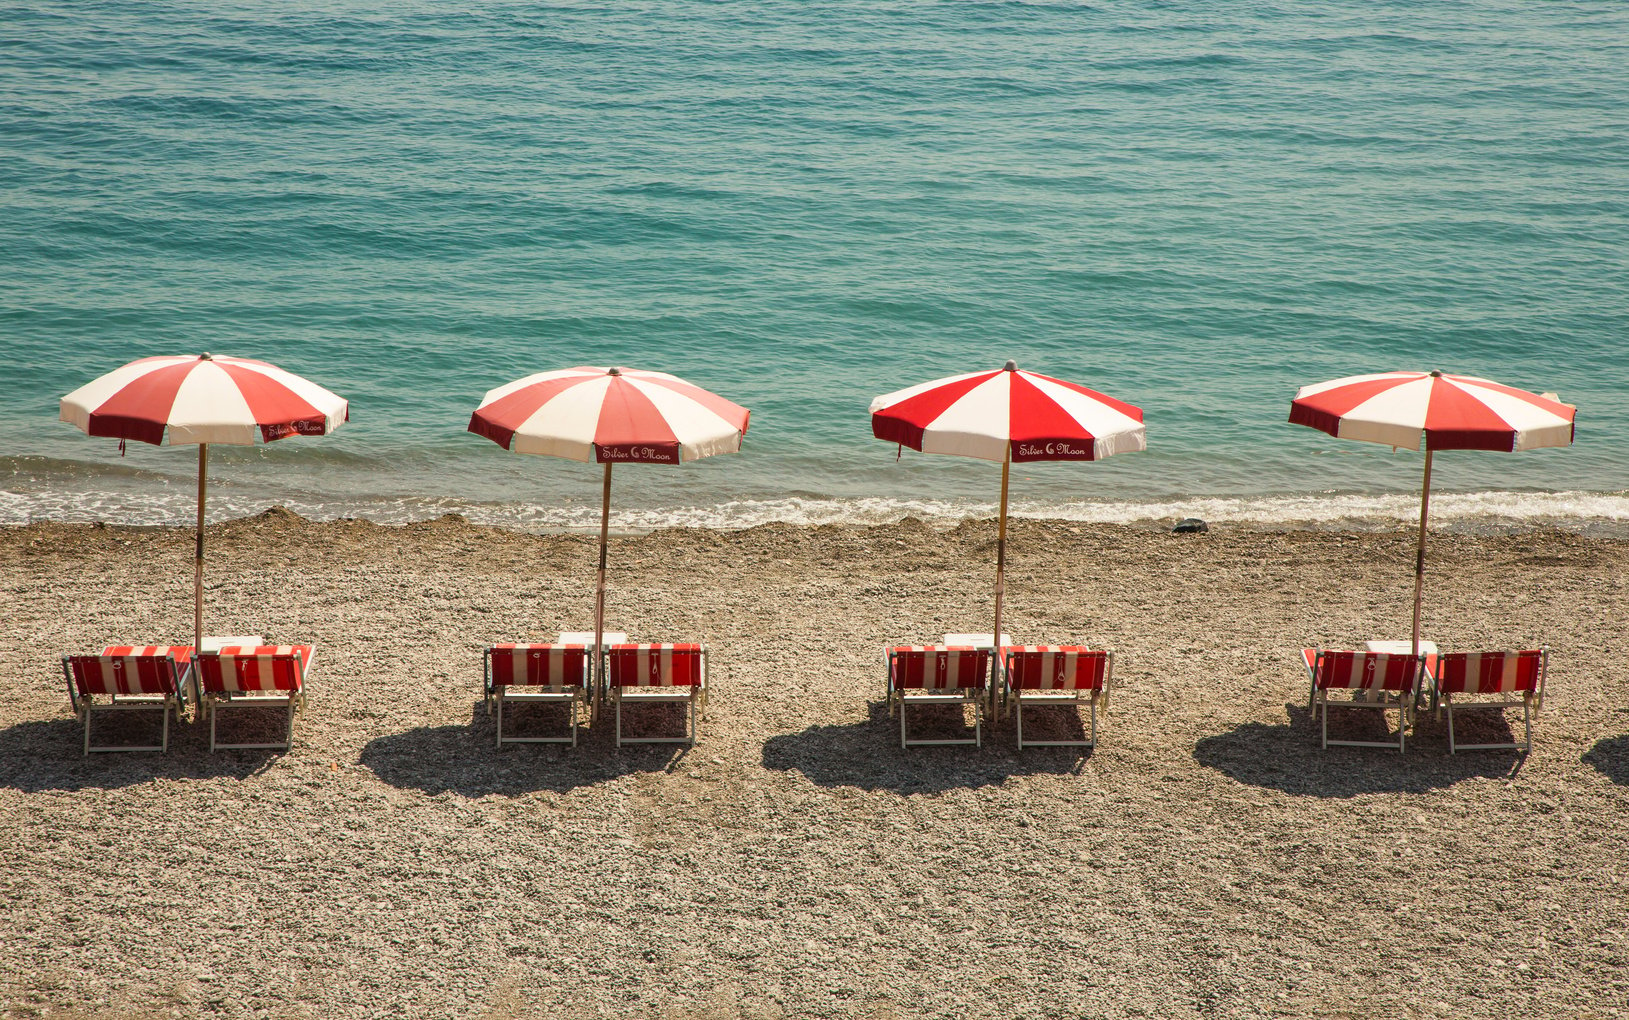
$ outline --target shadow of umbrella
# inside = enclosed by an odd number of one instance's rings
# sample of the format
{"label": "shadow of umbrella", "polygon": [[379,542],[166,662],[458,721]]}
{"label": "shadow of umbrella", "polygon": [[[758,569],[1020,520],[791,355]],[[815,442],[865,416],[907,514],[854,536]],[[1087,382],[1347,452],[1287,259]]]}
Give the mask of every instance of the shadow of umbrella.
{"label": "shadow of umbrella", "polygon": [[131,752],[85,755],[81,752],[81,723],[71,716],[58,719],[27,721],[0,730],[0,787],[30,793],[92,789],[113,790],[144,784],[159,779],[247,779],[272,766],[284,753],[279,751],[208,752],[207,732],[187,724],[172,728],[169,753]]}
{"label": "shadow of umbrella", "polygon": [[1410,739],[1408,752],[1400,754],[1372,748],[1320,747],[1314,722],[1305,705],[1288,705],[1289,725],[1246,723],[1228,732],[1201,739],[1195,746],[1194,759],[1201,765],[1220,772],[1241,783],[1302,796],[1345,798],[1377,793],[1422,793],[1474,778],[1511,778],[1523,757],[1513,753],[1465,753],[1455,756],[1421,753]]}
{"label": "shadow of umbrella", "polygon": [[670,744],[634,745],[616,749],[608,726],[580,730],[578,747],[567,744],[506,744],[501,750],[494,745],[493,724],[488,718],[482,701],[472,707],[472,724],[423,727],[374,738],[363,748],[359,761],[382,781],[398,788],[419,790],[429,794],[453,793],[472,798],[494,794],[513,797],[541,791],[562,793],[636,773],[670,771],[681,762],[688,747]]}
{"label": "shadow of umbrella", "polygon": [[[801,732],[774,736],[764,743],[763,764],[768,769],[799,772],[811,782],[824,787],[850,787],[868,790],[891,790],[903,794],[928,794],[998,785],[1017,775],[1078,773],[1091,748],[1035,748],[1018,754],[1003,735],[994,739],[987,728],[983,747],[961,746],[902,749],[899,745],[897,718],[889,716],[885,703],[871,703],[868,720],[851,724],[809,727]],[[912,717],[913,729],[917,723],[916,708]]]}
{"label": "shadow of umbrella", "polygon": [[1591,766],[1618,785],[1629,786],[1629,734],[1602,739],[1581,756],[1581,761]]}

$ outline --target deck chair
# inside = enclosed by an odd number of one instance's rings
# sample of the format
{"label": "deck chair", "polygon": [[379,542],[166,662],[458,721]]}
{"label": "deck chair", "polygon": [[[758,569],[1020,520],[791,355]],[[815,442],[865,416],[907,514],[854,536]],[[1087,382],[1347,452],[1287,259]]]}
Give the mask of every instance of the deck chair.
{"label": "deck chair", "polygon": [[[608,695],[615,705],[616,742],[619,748],[625,743],[684,743],[692,746],[696,743],[698,715],[705,711],[708,648],[701,644],[645,643],[613,644],[607,651],[605,681]],[[688,732],[677,737],[627,737],[622,733],[623,704],[648,704],[661,702],[687,702],[689,707]]]}
{"label": "deck chair", "polygon": [[[1438,659],[1436,681],[1439,704],[1447,713],[1450,754],[1460,749],[1516,749],[1526,753],[1531,748],[1531,712],[1542,707],[1548,650],[1541,649],[1444,654]],[[1459,710],[1495,710],[1502,713],[1505,708],[1523,707],[1524,739],[1521,743],[1461,744],[1456,742],[1454,720],[1455,707]],[[1455,702],[1455,698],[1494,696],[1500,700]]]}
{"label": "deck chair", "polygon": [[1092,651],[1080,646],[1016,646],[1004,649],[1004,685],[1017,711],[1017,743],[1020,750],[1025,746],[1023,726],[1025,705],[1076,705],[1085,700],[1091,709],[1089,739],[1081,741],[1028,741],[1029,746],[1095,746],[1098,709],[1106,711],[1112,670],[1112,654],[1105,651]]}
{"label": "deck chair", "polygon": [[[291,749],[294,712],[305,703],[305,681],[313,655],[313,647],[308,645],[227,647],[215,651],[200,651],[193,660],[201,692],[200,709],[210,717],[210,749]],[[239,743],[219,743],[217,735],[217,724],[220,711],[229,709],[277,707],[287,707],[287,720],[283,742]]]}
{"label": "deck chair", "polygon": [[[84,723],[83,753],[129,750],[167,752],[169,720],[172,712],[179,723],[185,700],[185,683],[193,649],[189,646],[109,646],[99,655],[66,655],[62,660],[71,706]],[[157,745],[92,745],[92,716],[106,711],[160,710],[162,720],[161,743]],[[95,702],[97,696],[107,696],[107,703]]]}
{"label": "deck chair", "polygon": [[[993,657],[990,650],[963,646],[928,645],[924,646],[896,646],[885,649],[886,693],[891,716],[898,708],[902,748],[917,745],[982,745],[982,732],[987,690]],[[974,707],[975,733],[972,739],[913,740],[908,737],[906,705],[944,704],[969,702]]]}
{"label": "deck chair", "polygon": [[[501,748],[504,743],[568,743],[577,746],[579,705],[587,705],[591,678],[589,648],[584,644],[500,644],[487,648],[483,654],[486,709],[490,716],[493,702],[497,703],[497,746]],[[570,722],[570,736],[504,736],[504,707],[507,702],[560,702],[566,706]]]}
{"label": "deck chair", "polygon": [[[1361,651],[1304,649],[1302,655],[1310,677],[1312,690],[1310,705],[1314,713],[1321,715],[1322,746],[1338,745],[1391,747],[1393,742],[1334,740],[1328,738],[1328,714],[1331,707],[1379,710],[1383,720],[1387,711],[1399,711],[1396,747],[1403,752],[1407,728],[1412,722],[1421,681],[1425,671],[1425,657]],[[1331,693],[1349,692],[1350,698],[1332,698]]]}

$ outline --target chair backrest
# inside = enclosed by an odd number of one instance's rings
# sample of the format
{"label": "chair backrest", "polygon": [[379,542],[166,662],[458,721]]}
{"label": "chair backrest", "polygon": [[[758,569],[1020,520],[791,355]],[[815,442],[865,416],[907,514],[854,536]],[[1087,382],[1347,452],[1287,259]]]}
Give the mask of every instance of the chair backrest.
{"label": "chair backrest", "polygon": [[1315,684],[1318,689],[1356,689],[1407,692],[1415,690],[1425,657],[1366,651],[1326,651],[1317,652],[1314,669]]}
{"label": "chair backrest", "polygon": [[515,686],[545,686],[555,690],[584,687],[588,677],[589,653],[587,645],[575,644],[499,644],[487,649],[488,674],[494,687]]}
{"label": "chair backrest", "polygon": [[191,648],[176,646],[111,646],[100,655],[72,655],[64,657],[64,663],[79,695],[177,695],[179,690],[180,667],[189,660]]}
{"label": "chair backrest", "polygon": [[989,649],[977,649],[967,646],[897,646],[888,650],[889,680],[892,689],[967,690],[982,690],[986,687],[990,671],[991,653]]}
{"label": "chair backrest", "polygon": [[610,685],[621,687],[694,687],[702,685],[704,679],[706,650],[703,645],[692,643],[632,643],[612,645],[608,651],[607,679]]}
{"label": "chair backrest", "polygon": [[1006,673],[1010,687],[1023,690],[1101,690],[1110,675],[1112,655],[1105,651],[1093,651],[1081,646],[1017,646],[1004,649]]}
{"label": "chair backrest", "polygon": [[312,652],[312,646],[262,646],[250,648],[224,648],[216,652],[200,652],[194,661],[203,691],[207,693],[231,693],[265,691],[300,691],[303,684],[303,674]]}
{"label": "chair backrest", "polygon": [[1443,654],[1438,661],[1438,688],[1442,693],[1461,694],[1494,694],[1537,691],[1542,684],[1546,663],[1546,655],[1542,649]]}

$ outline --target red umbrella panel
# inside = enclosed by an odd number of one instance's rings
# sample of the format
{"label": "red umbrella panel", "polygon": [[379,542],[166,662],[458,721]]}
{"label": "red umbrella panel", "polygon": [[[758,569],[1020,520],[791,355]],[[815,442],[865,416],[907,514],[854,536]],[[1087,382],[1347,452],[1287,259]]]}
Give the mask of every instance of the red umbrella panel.
{"label": "red umbrella panel", "polygon": [[1574,439],[1576,409],[1549,395],[1535,394],[1481,378],[1432,372],[1399,371],[1342,378],[1301,388],[1292,402],[1289,422],[1319,429],[1335,437],[1361,440],[1414,450],[1425,449],[1416,563],[1411,650],[1419,654],[1427,526],[1433,453],[1442,449],[1510,451],[1571,445]]}
{"label": "red umbrella panel", "polygon": [[993,641],[999,642],[1002,622],[1009,477],[1010,463],[1052,460],[1090,461],[1147,448],[1141,409],[1081,385],[1018,369],[1012,360],[1001,369],[939,379],[877,397],[869,406],[874,437],[924,452],[968,456],[1002,463]]}
{"label": "red umbrella panel", "polygon": [[195,548],[195,647],[202,643],[202,588],[207,458],[208,444],[250,445],[300,435],[325,435],[349,419],[348,402],[318,385],[263,361],[204,354],[200,356],[153,357],[137,360],[96,379],[60,399],[60,417],[90,435],[162,445],[199,445],[197,530]]}

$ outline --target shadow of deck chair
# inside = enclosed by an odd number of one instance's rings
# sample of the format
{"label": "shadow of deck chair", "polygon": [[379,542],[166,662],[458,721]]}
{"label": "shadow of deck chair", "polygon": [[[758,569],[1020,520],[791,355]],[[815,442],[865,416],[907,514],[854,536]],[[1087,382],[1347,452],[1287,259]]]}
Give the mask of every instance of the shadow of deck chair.
{"label": "shadow of deck chair", "polygon": [[[305,681],[313,655],[313,647],[308,645],[229,647],[198,653],[193,661],[201,692],[200,709],[210,717],[210,749],[291,749],[294,713],[305,701]],[[219,743],[217,736],[219,712],[232,709],[286,707],[287,719],[282,742]]]}
{"label": "shadow of deck chair", "polygon": [[[1081,646],[1012,646],[1004,649],[1004,684],[1008,697],[1016,707],[1017,746],[1080,746],[1095,747],[1098,710],[1100,705],[1106,713],[1112,669],[1112,654],[1105,651],[1093,651]],[[1077,706],[1083,700],[1090,707],[1088,740],[1025,740],[1023,727],[1025,706]]]}
{"label": "shadow of deck chair", "polygon": [[[1392,747],[1404,752],[1407,730],[1413,719],[1425,667],[1425,657],[1366,651],[1303,649],[1302,656],[1311,680],[1310,708],[1321,721],[1321,743],[1324,748],[1332,745]],[[1331,740],[1327,734],[1330,708],[1377,710],[1384,721],[1386,712],[1398,710],[1399,718],[1396,741]],[[1349,694],[1348,698],[1330,697],[1341,692]]]}
{"label": "shadow of deck chair", "polygon": [[[193,652],[192,646],[109,646],[99,655],[66,655],[62,660],[71,706],[84,723],[83,753],[118,751],[167,751],[169,722],[172,712],[179,723],[184,702],[188,668]],[[92,718],[99,713],[157,709],[163,717],[160,745],[92,745]],[[105,704],[96,702],[98,695],[109,699]]]}
{"label": "shadow of deck chair", "polygon": [[[683,743],[693,746],[697,738],[698,716],[704,713],[707,693],[708,651],[705,645],[690,643],[627,643],[612,645],[606,653],[606,690],[615,707],[616,746],[628,743]],[[689,709],[687,734],[676,737],[627,737],[623,731],[623,705],[685,702]]]}
{"label": "shadow of deck chair", "polygon": [[[897,708],[900,721],[901,747],[943,745],[966,745],[981,746],[986,697],[993,657],[991,650],[966,646],[890,646],[884,653],[887,698],[891,717]],[[907,725],[907,705],[972,704],[974,711],[974,736],[970,739],[909,739]]]}
{"label": "shadow of deck chair", "polygon": [[[1531,718],[1533,711],[1542,707],[1548,655],[1547,648],[1525,650],[1454,653],[1440,655],[1437,665],[1436,688],[1440,707],[1447,712],[1450,753],[1455,754],[1457,750],[1512,749],[1527,752],[1531,746]],[[1523,708],[1524,739],[1521,743],[1461,744],[1456,742],[1454,711],[1495,710],[1502,715],[1504,708]],[[1499,699],[1491,701],[1456,701],[1456,699],[1490,695]]]}
{"label": "shadow of deck chair", "polygon": [[[521,644],[503,643],[484,650],[484,689],[487,711],[491,714],[493,701],[497,702],[496,739],[498,748],[507,743],[568,743],[577,746],[579,706],[588,704],[591,683],[589,650],[587,644]],[[504,732],[504,706],[511,702],[564,704],[569,716],[570,736],[506,736]]]}

